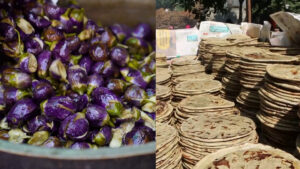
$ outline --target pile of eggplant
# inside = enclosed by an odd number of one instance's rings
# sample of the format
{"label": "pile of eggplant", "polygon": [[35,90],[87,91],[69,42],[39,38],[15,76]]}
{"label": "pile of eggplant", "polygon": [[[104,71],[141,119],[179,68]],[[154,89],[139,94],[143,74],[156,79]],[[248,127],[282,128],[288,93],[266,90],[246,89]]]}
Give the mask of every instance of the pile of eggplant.
{"label": "pile of eggplant", "polygon": [[154,44],[155,40],[154,33],[149,25],[142,23],[133,28],[120,24],[116,24],[106,27],[87,18],[84,10],[73,1],[56,4],[46,0],[1,0],[0,5],[0,105],[0,138],[15,143],[23,143],[51,148],[60,147],[75,149],[97,148],[105,146],[118,147],[125,145],[137,145],[147,143],[155,140],[155,61]]}

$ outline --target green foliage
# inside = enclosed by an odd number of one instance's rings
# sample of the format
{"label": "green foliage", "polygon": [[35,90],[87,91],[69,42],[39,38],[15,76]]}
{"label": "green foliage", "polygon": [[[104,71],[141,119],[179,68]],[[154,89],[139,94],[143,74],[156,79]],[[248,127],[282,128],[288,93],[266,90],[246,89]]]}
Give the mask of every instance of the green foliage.
{"label": "green foliage", "polygon": [[262,22],[266,20],[270,20],[270,19],[269,15],[276,12],[281,11],[285,11],[297,13],[300,13],[300,1],[298,0],[252,0],[252,12],[253,22],[258,23],[264,23]]}
{"label": "green foliage", "polygon": [[226,13],[227,11],[228,10],[224,8],[224,4],[228,1],[226,0],[178,0],[176,1],[180,4],[187,10],[196,14],[196,18],[201,18],[201,20],[205,19],[205,17],[211,8],[215,9],[214,10],[214,12]]}

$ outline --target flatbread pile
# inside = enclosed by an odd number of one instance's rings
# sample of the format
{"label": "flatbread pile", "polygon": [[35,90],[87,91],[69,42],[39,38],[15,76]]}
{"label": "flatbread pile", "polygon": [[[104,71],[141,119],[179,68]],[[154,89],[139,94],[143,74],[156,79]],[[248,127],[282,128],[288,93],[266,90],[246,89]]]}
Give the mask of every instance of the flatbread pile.
{"label": "flatbread pile", "polygon": [[229,100],[234,101],[235,101],[237,96],[239,95],[241,88],[240,82],[239,63],[241,55],[239,49],[235,48],[227,51],[226,55],[227,57],[227,59],[225,63],[225,69],[226,73],[223,77],[222,79],[222,83],[223,87],[221,91],[223,97]]}
{"label": "flatbread pile", "polygon": [[265,132],[262,133],[267,141],[273,143],[272,145],[278,147],[294,147],[296,138],[300,131],[299,122],[297,115],[299,109],[300,97],[300,65],[291,65],[275,64],[273,65],[268,65],[266,69],[267,73],[265,77],[265,83],[263,87],[259,90],[260,102],[260,111],[257,116],[260,121]]}
{"label": "flatbread pile", "polygon": [[190,80],[209,80],[209,79],[213,80],[214,78],[214,76],[212,75],[207,74],[204,72],[200,73],[190,74],[180,76],[175,78],[173,78],[173,82],[172,83],[174,86],[181,82],[187,81]]}
{"label": "flatbread pile", "polygon": [[268,50],[272,51],[270,52],[277,53],[285,55],[299,55],[300,51],[300,48],[289,48],[277,47],[273,47]]}
{"label": "flatbread pile", "polygon": [[239,169],[243,168],[252,169],[300,169],[300,161],[290,154],[278,149],[268,146],[260,144],[246,144],[243,145],[227,148],[220,150],[207,156],[197,163],[197,165],[192,169]]}
{"label": "flatbread pile", "polygon": [[219,116],[224,115],[235,114],[239,114],[239,112],[235,107],[235,103],[224,99],[219,96],[215,96],[210,94],[202,94],[204,95],[199,95],[188,97],[184,99],[178,104],[177,109],[176,109],[174,114],[176,121],[176,127],[179,128],[182,123],[187,119],[193,117],[201,116],[204,113],[209,113],[213,115],[217,115]]}
{"label": "flatbread pile", "polygon": [[258,136],[256,132],[256,127],[254,122],[249,118],[237,115],[218,116],[218,115],[207,113],[205,113],[198,116],[199,117],[190,118],[183,122],[179,130],[180,140],[180,145],[183,152],[183,156],[182,160],[184,168],[190,169],[194,167],[197,163],[200,160],[211,153],[215,152],[221,149],[247,143],[258,143]]}
{"label": "flatbread pile", "polygon": [[208,93],[216,95],[220,94],[220,91],[222,87],[222,85],[219,81],[213,80],[190,80],[188,81],[180,82],[173,87],[173,91],[172,96],[173,96],[172,101],[174,105],[178,104],[181,100],[187,97],[195,95],[208,94]]}
{"label": "flatbread pile", "polygon": [[157,100],[166,101],[170,101],[172,93],[171,90],[171,88],[167,86],[157,85],[156,86],[156,98]]}
{"label": "flatbread pile", "polygon": [[256,119],[256,114],[259,109],[260,100],[259,97],[258,90],[263,86],[264,82],[264,78],[266,71],[266,66],[269,65],[279,63],[286,64],[290,64],[296,62],[298,58],[267,52],[265,50],[257,48],[257,50],[252,52],[246,51],[247,53],[243,55],[240,61],[240,65],[239,69],[240,75],[240,83],[242,87],[241,91],[237,99],[238,106],[242,114],[252,118],[258,122]]}
{"label": "flatbread pile", "polygon": [[168,68],[169,64],[167,63],[167,59],[165,55],[157,53],[156,54],[156,67],[159,68]]}
{"label": "flatbread pile", "polygon": [[156,168],[159,169],[170,169],[174,168],[178,169],[182,169],[182,161],[181,163],[182,154],[180,146],[178,144],[179,140],[179,136],[177,130],[173,127],[169,125],[165,124],[157,123],[156,128],[157,128],[156,133]]}
{"label": "flatbread pile", "polygon": [[171,124],[173,123],[172,119],[173,113],[173,108],[171,104],[163,101],[159,101],[159,99],[156,104],[156,122],[162,123]]}
{"label": "flatbread pile", "polygon": [[161,85],[170,86],[172,85],[171,78],[172,77],[171,72],[169,69],[165,68],[157,68],[156,73],[156,84]]}
{"label": "flatbread pile", "polygon": [[200,64],[189,65],[176,67],[172,66],[172,73],[174,78],[176,78],[176,77],[185,75],[189,74],[193,74],[205,72],[205,67],[199,63]]}
{"label": "flatbread pile", "polygon": [[219,46],[214,46],[210,51],[211,54],[212,52],[212,57],[209,63],[207,64],[206,68],[206,72],[209,73],[213,73],[211,74],[215,75],[215,79],[220,80],[221,80],[225,73],[226,73],[225,69],[226,55],[226,51],[228,47],[227,46],[223,47]]}

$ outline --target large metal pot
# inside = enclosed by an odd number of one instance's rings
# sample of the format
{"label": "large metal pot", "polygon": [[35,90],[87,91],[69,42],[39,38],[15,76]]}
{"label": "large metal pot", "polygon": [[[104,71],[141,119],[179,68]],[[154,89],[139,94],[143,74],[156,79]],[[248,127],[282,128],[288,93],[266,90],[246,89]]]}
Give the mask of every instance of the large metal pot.
{"label": "large metal pot", "polygon": [[[15,144],[0,140],[0,169],[155,169],[155,142],[138,146],[128,146],[114,149],[110,148],[103,148],[96,150],[80,150],[58,149],[51,149],[38,147],[22,144]],[[155,28],[155,0],[79,0],[80,5],[84,7],[89,17],[95,20],[99,20],[104,25],[110,25],[114,23],[124,23],[133,26],[141,22],[149,23]]]}

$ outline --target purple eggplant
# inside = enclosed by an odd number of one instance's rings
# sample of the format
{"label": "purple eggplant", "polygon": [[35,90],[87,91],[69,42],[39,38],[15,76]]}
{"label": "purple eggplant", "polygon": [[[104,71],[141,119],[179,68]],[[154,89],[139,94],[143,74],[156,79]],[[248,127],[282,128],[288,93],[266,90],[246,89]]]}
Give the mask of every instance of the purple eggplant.
{"label": "purple eggplant", "polygon": [[67,79],[67,73],[65,65],[64,65],[60,59],[55,59],[57,60],[54,60],[51,64],[49,68],[49,72],[52,78],[63,81],[67,82],[65,81],[67,81],[66,77]]}
{"label": "purple eggplant", "polygon": [[93,62],[90,58],[91,57],[85,56],[87,57],[84,57],[80,60],[79,65],[80,66],[86,70],[86,71],[88,75],[91,70]]}
{"label": "purple eggplant", "polygon": [[128,82],[127,84],[124,80],[118,79],[111,79],[108,81],[107,88],[110,90],[119,95],[121,95],[125,92],[127,87],[128,87]]}
{"label": "purple eggplant", "polygon": [[117,37],[120,42],[122,42],[130,36],[131,32],[130,28],[125,25],[119,24],[115,24],[111,26],[110,27],[110,28],[112,31]]}
{"label": "purple eggplant", "polygon": [[70,147],[72,149],[79,150],[84,149],[88,149],[93,148],[92,145],[87,142],[77,142],[73,143]]}
{"label": "purple eggplant", "polygon": [[24,51],[24,45],[22,41],[14,40],[16,41],[12,41],[8,42],[2,44],[2,49],[5,55],[9,56],[13,58],[19,58],[20,56]]}
{"label": "purple eggplant", "polygon": [[16,23],[19,29],[21,35],[22,33],[23,35],[23,36],[27,37],[33,34],[35,31],[34,27],[25,19],[23,18],[17,18],[16,21]]}
{"label": "purple eggplant", "polygon": [[54,48],[52,52],[55,59],[61,59],[62,62],[67,63],[70,61],[70,57],[71,51],[69,47],[68,46],[68,41],[66,40],[62,40],[58,42]]}
{"label": "purple eggplant", "polygon": [[9,87],[5,89],[4,94],[4,100],[6,104],[6,106],[11,106],[13,105],[18,101],[31,96],[32,94],[32,93],[26,90],[21,90],[16,88],[10,87]]}
{"label": "purple eggplant", "polygon": [[75,8],[74,7],[70,13],[69,17],[72,24],[72,29],[74,30],[71,30],[77,32],[83,28],[83,22],[85,14],[83,13],[85,13],[83,8],[79,9]]}
{"label": "purple eggplant", "polygon": [[98,26],[93,20],[89,19],[88,19],[87,23],[86,21],[85,29],[89,29],[93,31],[94,32],[96,32],[97,31],[99,27]]}
{"label": "purple eggplant", "polygon": [[64,32],[68,33],[72,33],[73,31],[73,25],[71,21],[69,16],[72,9],[70,8],[68,8],[62,15],[61,14],[57,20],[52,20],[52,26],[53,26]]}
{"label": "purple eggplant", "polygon": [[152,30],[150,25],[145,23],[142,23],[140,24],[133,30],[132,35],[135,37],[145,39],[151,39],[152,34]]}
{"label": "purple eggplant", "polygon": [[42,29],[47,27],[51,25],[51,22],[47,19],[41,16],[36,15],[32,13],[29,13],[28,15],[28,19],[30,23],[34,26],[39,29]]}
{"label": "purple eggplant", "polygon": [[28,39],[25,43],[25,46],[26,52],[31,53],[35,55],[37,55],[42,52],[42,51],[44,47],[44,43],[40,38],[36,37]]}
{"label": "purple eggplant", "polygon": [[82,42],[80,45],[80,46],[77,52],[79,52],[77,53],[83,55],[88,53],[90,45],[88,42]]}
{"label": "purple eggplant", "polygon": [[63,14],[64,14],[66,9],[58,6],[56,5],[51,4],[47,3],[46,5],[45,3],[44,9],[45,15],[49,17],[51,19],[59,19],[59,17]]}
{"label": "purple eggplant", "polygon": [[14,27],[11,25],[7,23],[2,23],[1,21],[0,26],[0,40],[3,41],[1,40],[6,41],[12,41],[16,40],[17,36],[17,33]]}
{"label": "purple eggplant", "polygon": [[91,73],[96,74],[101,74],[102,69],[104,66],[104,62],[96,62],[92,67],[91,69]]}
{"label": "purple eggplant", "polygon": [[115,35],[113,33],[109,28],[104,29],[106,30],[101,34],[101,42],[105,44],[110,48],[114,47],[117,43],[117,39]]}
{"label": "purple eggplant", "polygon": [[104,79],[101,75],[95,74],[91,74],[93,75],[88,76],[87,81],[87,94],[90,95],[91,95],[91,94],[95,88],[100,87],[104,85]]}
{"label": "purple eggplant", "polygon": [[32,54],[30,53],[27,53],[23,54],[21,58],[19,60],[18,65],[20,69],[24,72],[29,73],[35,73],[37,70],[38,65],[36,57]]}
{"label": "purple eggplant", "polygon": [[60,121],[63,120],[70,115],[76,111],[76,106],[71,98],[66,96],[55,96],[53,97],[52,97],[48,100],[45,101],[41,103],[41,109],[43,113],[48,119]]}
{"label": "purple eggplant", "polygon": [[63,146],[61,144],[61,140],[60,142],[59,138],[52,136],[50,136],[41,146],[49,148],[55,148]]}
{"label": "purple eggplant", "polygon": [[112,116],[118,116],[122,113],[123,109],[123,106],[120,100],[117,95],[116,95],[111,91],[107,88],[101,87],[97,87],[99,88],[94,89],[92,93],[92,101],[96,104],[106,108],[107,112]]}
{"label": "purple eggplant", "polygon": [[90,99],[88,95],[87,94],[81,95],[78,94],[78,93],[71,91],[72,92],[68,92],[67,95],[68,96],[72,99],[76,106],[76,112],[80,112],[84,110],[87,106],[90,101]]}
{"label": "purple eggplant", "polygon": [[91,132],[90,137],[90,141],[93,143],[98,144],[96,145],[101,146],[108,145],[109,144],[112,138],[112,131],[110,127],[106,126],[104,126],[104,127],[99,130],[100,131],[96,130]]}
{"label": "purple eggplant", "polygon": [[21,125],[31,117],[34,115],[35,111],[38,107],[33,101],[34,100],[28,99],[25,99],[18,101],[10,110],[7,115],[7,119],[8,123],[12,126],[19,126]]}
{"label": "purple eggplant", "polygon": [[70,139],[74,141],[81,141],[86,139],[88,135],[89,127],[89,123],[84,114],[80,113],[76,113],[67,117],[65,120],[63,120],[59,129],[59,135],[64,139]]}
{"label": "purple eggplant", "polygon": [[130,57],[126,49],[121,47],[115,47],[111,49],[110,53],[110,57],[113,62],[119,66],[124,67],[126,66],[129,61]]}
{"label": "purple eggplant", "polygon": [[118,77],[119,75],[119,69],[111,60],[107,60],[104,64],[103,69],[102,67],[101,74],[105,77]]}
{"label": "purple eggplant", "polygon": [[125,46],[126,44],[129,48],[129,52],[134,58],[138,60],[142,60],[147,54],[151,53],[153,49],[152,48],[151,44],[148,43],[148,42],[141,38],[129,37],[125,42]]}
{"label": "purple eggplant", "polygon": [[40,146],[49,138],[50,134],[48,131],[37,131],[37,133],[36,131],[30,139],[29,139],[27,143],[31,145]]}
{"label": "purple eggplant", "polygon": [[42,115],[39,115],[27,121],[26,130],[30,133],[34,133],[38,131],[47,131],[51,132],[54,126],[54,122],[52,121],[48,121],[46,117]]}
{"label": "purple eggplant", "polygon": [[32,79],[31,79],[30,75],[21,71],[17,69],[7,68],[9,69],[5,69],[2,73],[2,82],[4,86],[9,86],[14,87],[20,89],[25,89],[31,86]]}
{"label": "purple eggplant", "polygon": [[102,107],[97,105],[90,105],[87,107],[86,114],[86,118],[89,122],[91,127],[102,127],[109,124],[110,122],[110,117],[105,109],[105,108]]}
{"label": "purple eggplant", "polygon": [[144,126],[137,126],[139,127],[135,127],[128,133],[127,133],[123,139],[123,144],[126,145],[137,145],[144,144],[149,142],[154,141],[155,137],[155,130],[154,132],[151,128]]}
{"label": "purple eggplant", "polygon": [[40,81],[33,82],[33,83],[37,83],[32,87],[33,89],[33,98],[38,101],[42,101],[47,99],[54,95],[54,90],[50,83],[49,82],[40,80]]}
{"label": "purple eggplant", "polygon": [[68,80],[70,84],[73,91],[77,92],[81,95],[82,95],[86,92],[87,88],[87,74],[85,69],[77,65],[71,67],[69,67],[68,72]]}
{"label": "purple eggplant", "polygon": [[38,62],[38,76],[41,78],[43,78],[47,76],[48,72],[48,70],[52,61],[51,57],[52,53],[49,51],[46,50],[44,51],[39,54],[37,62]]}
{"label": "purple eggplant", "polygon": [[101,36],[98,34],[96,34],[92,39],[91,37],[90,44],[92,45],[99,44],[103,43],[101,41]]}
{"label": "purple eggplant", "polygon": [[93,45],[92,45],[89,51],[91,59],[94,61],[99,62],[107,60],[109,51],[108,50],[107,46],[103,44],[95,44]]}
{"label": "purple eggplant", "polygon": [[46,28],[43,33],[43,37],[45,40],[50,42],[59,41],[64,38],[64,34],[59,30],[56,28],[49,26],[51,27]]}
{"label": "purple eggplant", "polygon": [[66,38],[67,44],[67,46],[71,52],[78,49],[80,46],[80,39],[76,36],[71,36]]}
{"label": "purple eggplant", "polygon": [[125,100],[130,103],[136,106],[141,106],[143,105],[146,99],[148,99],[147,93],[141,88],[137,86],[133,85],[134,86],[129,87],[126,91],[124,95],[125,96]]}
{"label": "purple eggplant", "polygon": [[133,70],[129,68],[121,68],[120,72],[126,81],[131,83],[144,89],[145,89],[155,75],[156,74],[148,75],[143,75],[140,71],[136,70]]}

